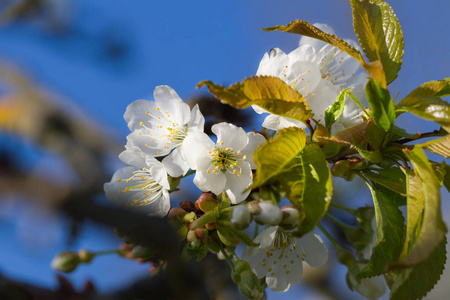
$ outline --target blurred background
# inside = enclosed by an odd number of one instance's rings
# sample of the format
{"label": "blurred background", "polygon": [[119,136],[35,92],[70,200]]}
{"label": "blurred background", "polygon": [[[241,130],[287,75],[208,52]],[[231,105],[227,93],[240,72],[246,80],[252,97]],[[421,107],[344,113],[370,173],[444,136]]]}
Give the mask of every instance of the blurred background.
{"label": "blurred background", "polygon": [[[175,1],[0,0],[0,290],[6,286],[23,287],[43,299],[82,299],[96,294],[111,299],[124,291],[133,289],[140,280],[148,277],[149,264],[141,264],[113,255],[97,257],[90,265],[80,266],[76,271],[63,277],[50,268],[51,259],[61,251],[84,248],[94,251],[116,249],[122,241],[113,234],[107,215],[107,204],[102,194],[102,186],[122,164],[117,159],[129,132],[123,117],[127,105],[139,98],[151,99],[155,85],[169,85],[176,90],[182,99],[200,103],[202,112],[211,114],[211,121],[228,120],[246,128],[260,130],[261,118],[255,118],[251,111],[238,112],[221,106],[207,95],[205,90],[196,90],[195,85],[204,79],[227,85],[255,74],[263,54],[276,46],[287,52],[297,48],[299,36],[280,33],[265,33],[259,28],[288,23],[296,18],[315,23],[326,23],[334,28],[338,37],[356,39],[352,28],[350,3],[343,0],[298,1],[288,0]],[[450,75],[449,1],[391,0],[390,4],[396,13],[405,35],[405,53],[399,77],[390,87],[393,97],[399,92],[401,98],[423,82],[445,78]],[[286,294],[267,293],[269,299],[293,298],[312,299],[362,299],[355,293],[348,291],[345,282],[345,270],[336,264],[331,250],[329,268],[316,272],[306,271],[302,284],[295,286]],[[412,132],[438,129],[434,124],[402,116],[398,125]],[[236,298],[235,291],[226,284],[227,279],[217,276],[215,286],[217,299]],[[338,192],[353,193],[354,207],[370,202],[369,193],[351,190],[339,181]],[[201,194],[197,189],[181,186],[183,192],[175,192],[171,198],[175,205],[182,200],[194,200]],[[450,292],[447,282],[450,278],[447,270],[437,287],[428,295],[427,299],[440,299]],[[450,220],[448,192],[442,190],[444,215],[448,225]]]}

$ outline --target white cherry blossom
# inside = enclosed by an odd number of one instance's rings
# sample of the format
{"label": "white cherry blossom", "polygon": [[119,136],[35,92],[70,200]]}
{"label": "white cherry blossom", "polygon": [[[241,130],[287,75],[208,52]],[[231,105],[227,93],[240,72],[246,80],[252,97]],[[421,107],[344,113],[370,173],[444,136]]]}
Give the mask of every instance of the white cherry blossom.
{"label": "white cherry blossom", "polygon": [[245,191],[251,184],[253,179],[251,170],[256,168],[253,159],[253,153],[259,145],[265,142],[265,138],[259,134],[251,132],[247,133],[241,128],[228,123],[220,123],[212,126],[212,131],[217,137],[217,142],[215,143],[204,133],[198,133],[187,136],[183,146],[183,154],[191,169],[196,170],[194,182],[202,191],[210,191],[217,195],[225,191],[233,204],[243,201],[248,195],[250,191]]}
{"label": "white cherry blossom", "polygon": [[285,292],[289,289],[291,285],[299,281],[301,277],[303,268],[303,260],[313,267],[321,267],[328,261],[328,250],[319,235],[312,232],[308,233],[300,238],[293,237],[291,233],[276,226],[269,227],[258,235],[254,240],[255,243],[259,243],[259,247],[249,247],[243,252],[242,259],[248,262],[258,278],[265,278],[267,284],[274,292]]}
{"label": "white cherry blossom", "polygon": [[177,177],[185,174],[189,168],[182,154],[181,147],[182,149],[185,137],[194,132],[203,132],[204,124],[204,119],[197,105],[191,111],[188,105],[184,103],[174,90],[168,86],[157,86],[154,91],[154,97],[155,101],[141,100],[136,100],[128,106],[124,116],[132,133],[126,138],[129,140],[145,154],[156,157],[168,155],[163,160],[169,174],[174,177]]}
{"label": "white cherry blossom", "polygon": [[[351,91],[362,104],[366,105],[364,86],[367,80],[365,73],[357,74],[360,64],[349,55],[326,43],[309,37],[301,37],[298,48],[288,54],[277,48],[271,49],[270,54],[266,53],[260,63],[256,75],[277,76],[295,89],[306,99],[307,103],[314,114],[313,119],[325,126],[325,111],[336,99],[342,89],[351,87]],[[344,111],[332,128],[332,132],[336,132],[355,125],[361,122],[362,111],[348,96]],[[287,127],[295,126],[305,128],[304,124],[299,121],[271,114],[264,121],[263,126],[270,129],[277,130]],[[326,32],[334,34],[333,28],[323,24],[313,24],[318,28]],[[255,105],[253,107],[257,113],[268,112]],[[351,40],[345,40],[352,46],[358,48],[357,44]]]}
{"label": "white cherry blossom", "polygon": [[140,212],[150,215],[161,216],[165,216],[170,209],[169,184],[166,170],[163,164],[153,157],[144,154],[130,143],[127,143],[127,149],[119,155],[120,160],[130,165],[116,171],[110,182],[104,184],[104,188],[107,200],[120,207],[127,208],[135,208]]}

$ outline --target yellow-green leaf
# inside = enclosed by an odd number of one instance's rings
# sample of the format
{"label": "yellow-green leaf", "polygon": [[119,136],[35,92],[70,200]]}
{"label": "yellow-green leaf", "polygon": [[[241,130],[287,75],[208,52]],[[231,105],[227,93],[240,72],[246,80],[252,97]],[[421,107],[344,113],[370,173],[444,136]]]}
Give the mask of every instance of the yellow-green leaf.
{"label": "yellow-green leaf", "polygon": [[245,108],[251,105],[257,105],[271,113],[304,122],[313,115],[302,95],[290,87],[283,81],[277,77],[267,76],[253,76],[250,78],[245,78],[242,82],[234,84],[227,88],[208,81],[202,81],[196,86],[199,88],[206,85],[211,93],[213,94],[223,102],[237,108]]}
{"label": "yellow-green leaf", "polygon": [[405,150],[404,152],[411,162],[415,170],[415,174],[410,174],[408,182],[407,203],[407,234],[401,260],[399,265],[406,266],[414,266],[426,260],[444,238],[446,231],[446,227],[442,220],[441,214],[440,195],[440,185],[437,177],[423,150],[419,147],[415,146],[411,151]]}
{"label": "yellow-green leaf", "polygon": [[425,296],[435,285],[439,280],[445,268],[446,258],[446,238],[444,238],[440,243],[433,251],[427,259],[419,265],[414,267],[409,268],[398,271],[390,272],[389,275],[392,281],[390,287],[391,291],[390,300],[419,299]]}
{"label": "yellow-green leaf", "polygon": [[450,158],[450,135],[446,135],[445,137],[437,139],[420,144],[420,147],[425,148],[432,153],[440,155],[446,158]]}
{"label": "yellow-green leaf", "polygon": [[[402,248],[405,236],[404,218],[396,203],[404,201],[402,196],[389,190],[380,188],[376,190],[370,187],[373,199],[376,216],[376,221],[377,225],[376,232],[376,241],[372,250],[372,254],[369,261],[357,276],[357,279],[385,274],[386,267],[390,264],[397,261],[402,251]],[[401,198],[398,200],[394,201],[395,198]]]}
{"label": "yellow-green leaf", "polygon": [[434,121],[444,127],[450,127],[450,104],[439,98],[450,95],[450,77],[443,80],[427,82],[421,85],[405,97],[396,107],[398,111],[406,111],[424,119]]}
{"label": "yellow-green leaf", "polygon": [[391,97],[389,91],[381,86],[378,82],[371,78],[367,82],[365,89],[366,96],[370,106],[371,110],[371,114],[375,123],[385,131],[390,131],[396,119],[396,115],[394,105]]}
{"label": "yellow-green leaf", "polygon": [[392,9],[387,3],[382,0],[350,0],[353,14],[353,24],[354,30],[365,53],[370,62],[380,61],[382,65],[386,78],[387,85],[393,81],[397,76],[402,64],[403,50],[404,45],[403,38],[403,32],[396,16]]}
{"label": "yellow-green leaf", "polygon": [[256,150],[253,157],[257,167],[256,176],[252,188],[261,186],[270,179],[275,177],[280,181],[290,202],[300,211],[303,218],[298,234],[302,235],[312,230],[323,216],[327,210],[331,199],[332,187],[331,176],[325,156],[319,147],[315,144],[306,145],[306,135],[304,130],[296,127],[290,127],[278,131],[277,136],[271,140],[268,141]]}
{"label": "yellow-green leaf", "polygon": [[284,26],[280,25],[261,29],[267,31],[280,31],[284,32],[297,34],[306,36],[320,40],[330,44],[347,53],[358,61],[362,64],[365,64],[364,60],[360,52],[356,49],[343,40],[339,38],[332,34],[326,33],[316,27],[312,25],[308,22],[303,20],[296,20]]}
{"label": "yellow-green leaf", "polygon": [[293,158],[301,151],[302,151],[306,144],[306,135],[305,130],[295,127],[291,127],[280,130],[274,138],[266,141],[266,143],[260,146],[254,153],[253,158],[257,167],[256,170],[256,176],[253,182],[252,188],[258,187],[262,185],[271,178],[282,172],[286,165],[288,165]]}

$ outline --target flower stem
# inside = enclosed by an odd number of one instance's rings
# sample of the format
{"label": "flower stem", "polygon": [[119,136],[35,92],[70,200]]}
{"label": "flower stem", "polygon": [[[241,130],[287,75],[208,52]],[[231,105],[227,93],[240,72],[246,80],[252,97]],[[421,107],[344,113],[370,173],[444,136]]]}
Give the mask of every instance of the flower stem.
{"label": "flower stem", "polygon": [[254,233],[254,238],[256,238],[256,237],[259,233],[259,224],[255,222],[256,223]]}
{"label": "flower stem", "polygon": [[235,267],[233,262],[231,258],[226,252],[222,245],[219,243],[216,244],[219,246],[221,252],[227,261],[229,265],[233,272],[235,269]]}
{"label": "flower stem", "polygon": [[323,233],[325,235],[335,248],[336,249],[342,249],[342,248],[336,241],[326,230],[321,224],[317,224],[317,226]]}
{"label": "flower stem", "polygon": [[210,211],[206,213],[201,217],[192,222],[189,228],[189,229],[193,230],[203,226],[207,224],[207,223],[211,223],[216,221],[216,216],[214,211]]}
{"label": "flower stem", "polygon": [[358,210],[350,208],[338,203],[334,202],[330,202],[330,206],[331,205],[337,208],[345,211],[353,215],[354,215],[358,212],[356,211]]}
{"label": "flower stem", "polygon": [[326,217],[334,224],[340,228],[343,229],[347,229],[345,228],[351,227],[349,225],[344,223],[328,213],[326,213],[325,216]]}
{"label": "flower stem", "polygon": [[126,251],[118,249],[114,249],[112,250],[108,250],[95,252],[91,252],[91,254],[95,256],[100,255],[111,254],[115,253],[120,255],[121,254],[125,253]]}

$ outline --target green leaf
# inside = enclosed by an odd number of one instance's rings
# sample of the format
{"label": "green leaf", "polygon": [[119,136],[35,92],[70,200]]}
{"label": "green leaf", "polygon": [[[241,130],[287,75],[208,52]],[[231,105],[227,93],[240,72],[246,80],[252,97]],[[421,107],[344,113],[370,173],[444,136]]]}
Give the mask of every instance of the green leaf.
{"label": "green leaf", "polygon": [[[406,197],[406,177],[402,170],[397,167],[392,168],[372,170],[364,170],[360,173],[370,180],[391,190],[394,192]],[[406,204],[406,200],[403,204],[397,204],[397,206],[404,205]]]}
{"label": "green leaf", "polygon": [[394,105],[391,97],[388,90],[381,87],[378,82],[373,79],[374,78],[369,78],[365,88],[366,96],[370,106],[373,119],[377,125],[386,131],[390,131],[396,119],[396,115]]}
{"label": "green leaf", "polygon": [[437,177],[423,150],[419,147],[415,146],[411,151],[405,150],[404,152],[411,162],[415,171],[414,175],[409,175],[408,185],[407,210],[407,234],[402,255],[401,266],[413,266],[425,261],[444,238],[446,231],[446,227],[442,220],[440,208],[440,185]]}
{"label": "green leaf", "polygon": [[282,184],[291,203],[301,211],[304,217],[299,233],[301,235],[312,230],[325,213],[328,208],[331,198],[332,188],[331,175],[324,154],[316,144],[306,145],[306,134],[304,130],[296,127],[291,127],[280,130],[275,137],[259,147],[255,152],[253,157],[257,167],[256,176],[253,183],[252,188],[258,187],[262,185],[272,178],[277,178]]}
{"label": "green leaf", "polygon": [[387,85],[393,81],[397,76],[402,64],[402,58],[404,53],[403,48],[404,46],[402,29],[394,12],[388,4],[381,0],[350,0],[353,14],[353,24],[354,30],[365,53],[370,62],[380,61],[382,65],[386,78]]}
{"label": "green leaf", "polygon": [[444,127],[450,127],[450,104],[439,98],[450,94],[450,78],[439,81],[432,81],[423,84],[406,96],[396,107],[399,112],[406,111],[424,119],[433,121]]}
{"label": "green leaf", "polygon": [[334,35],[324,32],[318,28],[310,24],[309,22],[301,20],[296,20],[284,26],[280,25],[261,29],[267,31],[280,31],[284,32],[297,34],[306,36],[320,40],[330,44],[347,53],[361,63],[361,64],[365,64],[364,59],[359,51],[353,47],[343,40],[339,38]]}
{"label": "green leaf", "polygon": [[306,134],[304,130],[296,127],[290,127],[278,131],[277,135],[272,139],[268,140],[255,151],[253,156],[256,166],[256,176],[253,182],[252,188],[258,187],[264,184],[266,181],[284,171],[286,166],[301,151],[302,151],[306,144]]}
{"label": "green leaf", "polygon": [[283,81],[277,77],[265,76],[251,76],[253,77],[244,79],[241,83],[237,83],[227,88],[213,83],[210,81],[203,81],[197,84],[197,89],[205,85],[208,87],[208,90],[223,102],[237,108],[245,108],[251,105],[257,105],[271,113],[304,122],[313,115],[302,95],[290,87]]}
{"label": "green leaf", "polygon": [[445,137],[426,142],[419,145],[418,146],[422,147],[435,154],[441,155],[442,156],[446,158],[450,158],[450,135],[446,135]]}
{"label": "green leaf", "polygon": [[446,259],[446,238],[444,238],[425,261],[415,267],[389,273],[389,276],[393,281],[390,287],[391,289],[391,293],[390,300],[419,299],[425,296],[435,285],[439,280],[445,267]]}
{"label": "green leaf", "polygon": [[345,88],[347,89],[343,89],[333,104],[328,107],[325,112],[325,122],[327,130],[331,130],[330,129],[333,123],[335,123],[340,116],[343,112],[345,107],[345,103],[347,94],[351,89],[352,88]]}
{"label": "green leaf", "polygon": [[377,225],[376,232],[376,241],[369,261],[357,276],[358,281],[363,278],[381,275],[386,272],[387,266],[397,261],[402,251],[405,237],[405,230],[404,219],[402,213],[394,202],[402,202],[401,200],[393,201],[393,198],[405,198],[387,189],[375,190],[371,188],[374,204]]}
{"label": "green leaf", "polygon": [[299,235],[305,234],[314,229],[317,224],[322,218],[326,212],[330,203],[332,194],[332,187],[331,174],[324,154],[316,144],[309,144],[291,162],[279,176],[280,180],[287,191],[287,197],[292,204],[305,216],[299,227]]}
{"label": "green leaf", "polygon": [[365,132],[368,125],[371,120],[369,120],[349,128],[345,130],[339,132],[330,139],[330,141],[340,144],[351,146],[354,145],[360,145],[365,142]]}

